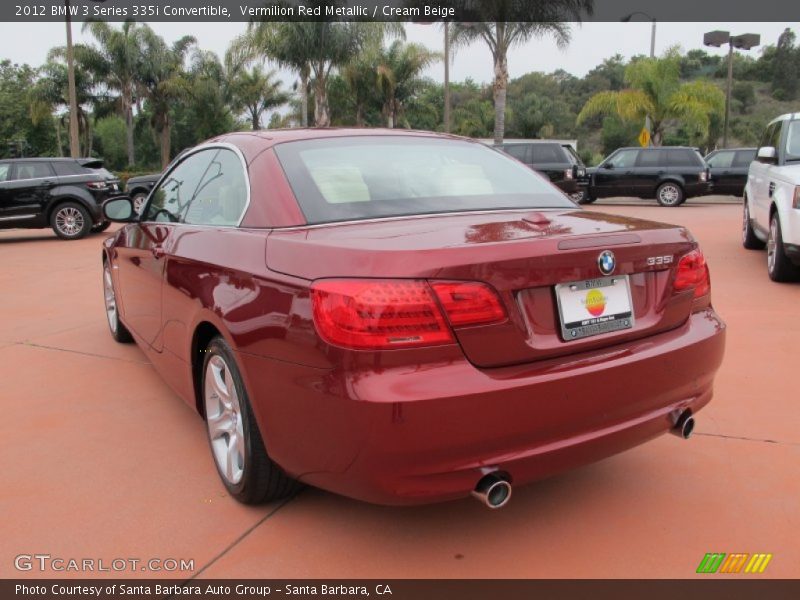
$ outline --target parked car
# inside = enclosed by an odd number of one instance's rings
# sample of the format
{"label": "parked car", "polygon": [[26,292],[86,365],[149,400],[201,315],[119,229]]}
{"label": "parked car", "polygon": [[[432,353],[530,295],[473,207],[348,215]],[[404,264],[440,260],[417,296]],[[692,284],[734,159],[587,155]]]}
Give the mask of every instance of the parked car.
{"label": "parked car", "polygon": [[713,151],[706,156],[705,160],[709,167],[710,171],[711,192],[715,194],[741,197],[747,180],[749,165],[755,158],[756,148],[739,148],[737,149],[726,149]]}
{"label": "parked car", "polygon": [[748,249],[762,249],[767,246],[767,265],[769,277],[774,281],[786,282],[800,280],[800,113],[784,114],[772,121],[767,127],[761,140],[755,161],[751,163],[744,195],[743,224],[743,246]]}
{"label": "parked car", "polygon": [[133,177],[129,178],[126,183],[125,190],[126,194],[132,198],[136,212],[140,213],[146,199],[152,189],[161,177],[161,173],[157,173]]}
{"label": "parked car", "polygon": [[536,171],[548,177],[550,181],[575,200],[580,200],[583,196],[583,190],[579,189],[577,183],[579,179],[585,177],[585,166],[580,158],[571,145],[558,142],[542,141],[540,142],[510,142],[499,146],[500,149]]}
{"label": "parked car", "polygon": [[102,160],[89,158],[79,159],[55,158],[0,159],[0,229],[15,228],[42,228],[51,227],[60,238],[73,240],[81,238],[92,232],[104,231],[110,224],[102,215],[101,204],[108,198],[119,194],[119,180],[104,168]]}
{"label": "parked car", "polygon": [[586,187],[586,195],[583,203],[590,203],[599,198],[625,196],[644,198],[655,198],[661,206],[672,207],[681,206],[688,198],[710,194],[708,167],[696,149],[685,147],[662,147],[642,148],[630,147],[618,149],[601,162],[597,167],[588,169],[584,183]]}
{"label": "parked car", "polygon": [[128,197],[105,203],[107,217],[126,224],[105,242],[102,252],[106,315],[112,336],[119,342],[135,340],[176,393],[204,417],[215,465],[227,490],[241,502],[254,503],[286,496],[301,482],[366,501],[391,504],[415,504],[473,495],[492,508],[506,504],[512,487],[619,452],[669,431],[688,437],[697,412],[711,400],[714,376],[723,358],[725,325],[711,306],[709,271],[695,239],[682,227],[581,210],[540,176],[503,154],[472,140],[401,130],[297,129],[221,136],[190,151],[172,164],[137,216]]}

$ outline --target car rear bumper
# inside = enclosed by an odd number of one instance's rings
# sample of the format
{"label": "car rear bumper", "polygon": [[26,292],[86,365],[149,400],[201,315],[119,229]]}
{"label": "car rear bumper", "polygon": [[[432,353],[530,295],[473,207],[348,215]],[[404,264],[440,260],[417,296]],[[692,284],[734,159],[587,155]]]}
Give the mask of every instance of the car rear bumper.
{"label": "car rear bumper", "polygon": [[679,411],[689,409],[694,413],[711,400],[713,380],[724,354],[725,325],[710,308],[694,314],[678,329],[631,343],[561,359],[481,371],[465,361],[382,370],[377,366],[367,373],[348,373],[276,364],[268,359],[242,355],[244,374],[269,453],[292,475],[313,485],[361,500],[384,504],[415,504],[466,497],[485,473],[499,471],[519,485],[618,453],[670,430]]}

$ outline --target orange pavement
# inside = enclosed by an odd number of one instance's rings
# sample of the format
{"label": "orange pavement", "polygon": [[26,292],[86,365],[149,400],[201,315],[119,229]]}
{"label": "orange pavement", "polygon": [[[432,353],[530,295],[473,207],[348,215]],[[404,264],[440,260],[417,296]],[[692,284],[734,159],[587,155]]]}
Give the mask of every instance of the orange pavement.
{"label": "orange pavement", "polygon": [[[0,231],[0,437],[3,447],[0,457],[0,577],[63,575],[14,570],[15,555],[42,553],[64,558],[194,559],[194,571],[171,576],[304,578],[327,577],[692,577],[705,552],[770,552],[774,556],[763,577],[800,577],[800,322],[800,284],[780,285],[767,280],[764,252],[746,252],[739,243],[740,205],[692,200],[682,207],[668,210],[640,201],[610,202],[590,208],[687,225],[699,240],[711,267],[714,305],[729,325],[727,355],[717,380],[715,401],[699,414],[696,435],[687,443],[671,435],[597,464],[516,490],[508,508],[492,513],[470,499],[439,505],[401,509],[367,505],[309,488],[286,503],[247,509],[227,497],[214,469],[200,419],[167,389],[137,347],[116,345],[108,334],[101,299],[99,235],[77,242],[61,242],[49,231]],[[121,576],[143,576],[149,573],[124,571]]]}

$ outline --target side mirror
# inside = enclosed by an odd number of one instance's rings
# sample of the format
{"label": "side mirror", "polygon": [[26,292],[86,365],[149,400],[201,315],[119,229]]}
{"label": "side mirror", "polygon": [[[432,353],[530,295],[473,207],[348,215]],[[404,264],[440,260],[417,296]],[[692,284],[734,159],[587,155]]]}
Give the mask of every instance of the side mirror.
{"label": "side mirror", "polygon": [[602,166],[603,169],[612,170],[615,168],[613,164],[614,163],[604,163]]}
{"label": "side mirror", "polygon": [[131,222],[136,219],[136,214],[134,210],[133,204],[130,198],[126,196],[122,196],[113,198],[105,202],[102,208],[105,218],[110,221],[124,223]]}
{"label": "side mirror", "polygon": [[777,152],[775,147],[769,146],[759,147],[757,154],[757,160],[760,162],[769,163],[773,163],[777,162]]}

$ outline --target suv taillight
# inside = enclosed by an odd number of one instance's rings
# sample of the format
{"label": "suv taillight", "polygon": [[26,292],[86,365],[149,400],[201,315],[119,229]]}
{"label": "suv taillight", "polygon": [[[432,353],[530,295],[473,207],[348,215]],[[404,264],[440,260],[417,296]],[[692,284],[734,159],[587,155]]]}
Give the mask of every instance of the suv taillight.
{"label": "suv taillight", "polygon": [[572,180],[574,177],[574,173],[572,168],[571,168],[564,171],[564,176],[566,180]]}
{"label": "suv taillight", "polygon": [[448,320],[455,327],[493,323],[505,320],[505,312],[496,293],[490,287],[478,282],[463,282],[408,280],[341,279],[337,280],[321,280],[311,285],[311,297],[315,327],[322,338],[333,345],[360,350],[372,350],[432,346],[455,342]]}
{"label": "suv taillight", "polygon": [[707,182],[708,180],[708,170],[703,170],[699,175],[699,181],[702,182]]}
{"label": "suv taillight", "polygon": [[677,271],[673,287],[676,292],[680,292],[693,289],[695,299],[710,295],[710,274],[703,254],[698,248],[683,256],[680,260],[677,267]]}

